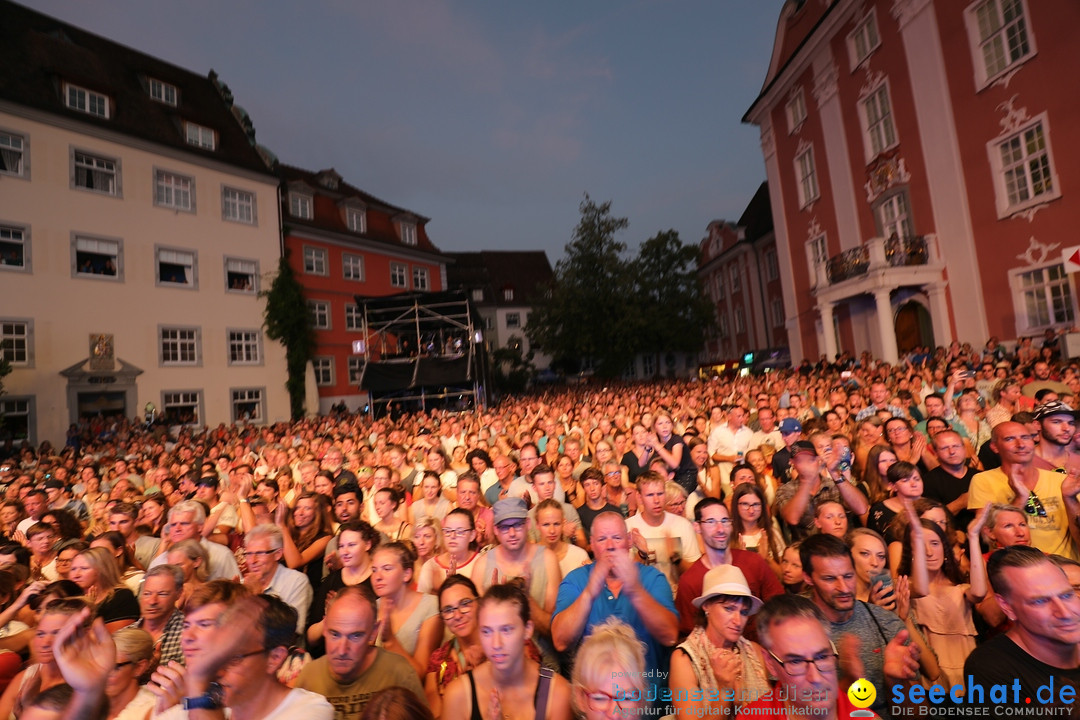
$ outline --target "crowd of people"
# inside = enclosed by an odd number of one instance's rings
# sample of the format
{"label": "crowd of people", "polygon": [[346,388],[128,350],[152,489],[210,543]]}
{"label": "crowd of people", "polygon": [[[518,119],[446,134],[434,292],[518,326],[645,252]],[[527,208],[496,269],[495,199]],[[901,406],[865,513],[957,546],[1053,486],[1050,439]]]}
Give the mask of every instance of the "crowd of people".
{"label": "crowd of people", "polygon": [[991,697],[966,697],[969,679],[988,687],[1017,683],[1032,699],[1041,685],[1075,689],[1043,701],[1071,712],[1080,680],[1080,433],[1076,432],[1080,371],[1049,338],[1044,348],[952,345],[892,365],[849,356],[762,375],[575,388],[504,400],[495,407],[465,412],[410,412],[392,420],[342,413],[265,427],[159,428],[121,420],[73,426],[64,448],[5,445],[0,452],[0,718],[218,718],[385,718],[507,719],[786,714],[841,718],[856,710],[847,688],[860,678],[877,688],[869,709],[883,718],[943,687],[945,703],[991,703]]}

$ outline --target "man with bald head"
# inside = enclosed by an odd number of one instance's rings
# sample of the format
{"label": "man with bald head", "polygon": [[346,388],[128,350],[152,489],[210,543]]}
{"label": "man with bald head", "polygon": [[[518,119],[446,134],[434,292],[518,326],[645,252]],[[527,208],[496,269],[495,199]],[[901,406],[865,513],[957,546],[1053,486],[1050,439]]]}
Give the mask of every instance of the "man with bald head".
{"label": "man with bald head", "polygon": [[[968,509],[978,510],[988,502],[1011,504],[1025,512],[1031,532],[1031,544],[1048,554],[1057,554],[1073,559],[1080,559],[1070,528],[1074,527],[1080,507],[1075,498],[1076,479],[1052,471],[1040,469],[1034,464],[1035,446],[1033,433],[1023,424],[1007,420],[994,427],[990,444],[1001,457],[1002,467],[976,474],[972,479],[968,495]],[[1067,498],[1062,495],[1063,480],[1067,480],[1066,490]]]}

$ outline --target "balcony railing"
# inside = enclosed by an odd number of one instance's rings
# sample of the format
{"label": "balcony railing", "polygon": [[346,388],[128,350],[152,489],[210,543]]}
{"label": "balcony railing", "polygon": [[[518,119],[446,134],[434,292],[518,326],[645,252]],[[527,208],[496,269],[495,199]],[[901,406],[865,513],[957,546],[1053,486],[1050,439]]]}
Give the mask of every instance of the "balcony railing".
{"label": "balcony railing", "polygon": [[[899,238],[894,236],[883,241],[877,240],[884,252],[884,264],[891,267],[915,266],[928,265],[930,258],[930,249],[926,236]],[[870,267],[873,253],[869,243],[845,251],[829,259],[825,265],[829,284],[835,284],[866,274]],[[881,265],[880,256],[877,265]]]}

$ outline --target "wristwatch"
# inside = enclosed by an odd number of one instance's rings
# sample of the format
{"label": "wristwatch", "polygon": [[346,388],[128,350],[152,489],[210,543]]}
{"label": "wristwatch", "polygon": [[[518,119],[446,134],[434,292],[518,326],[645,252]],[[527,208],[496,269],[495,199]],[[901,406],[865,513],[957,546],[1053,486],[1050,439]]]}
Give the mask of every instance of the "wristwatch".
{"label": "wristwatch", "polygon": [[209,684],[207,691],[203,695],[192,697],[184,697],[181,702],[183,710],[192,710],[196,709],[213,710],[219,709],[223,707],[223,687],[218,683],[214,682]]}

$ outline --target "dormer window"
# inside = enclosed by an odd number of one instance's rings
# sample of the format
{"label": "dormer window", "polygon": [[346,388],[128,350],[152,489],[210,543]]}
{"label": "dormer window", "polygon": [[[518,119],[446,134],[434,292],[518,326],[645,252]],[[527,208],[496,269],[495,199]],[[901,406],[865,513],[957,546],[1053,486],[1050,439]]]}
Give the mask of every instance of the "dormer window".
{"label": "dormer window", "polygon": [[366,232],[366,213],[363,208],[353,207],[348,207],[346,210],[346,221],[348,229],[352,232],[357,233],[362,233]]}
{"label": "dormer window", "polygon": [[215,150],[216,146],[216,133],[211,129],[192,122],[185,122],[185,129],[186,141],[188,144],[210,150]]}
{"label": "dormer window", "polygon": [[341,177],[334,170],[321,171],[317,178],[319,184],[328,189],[336,191],[340,185]]}
{"label": "dormer window", "polygon": [[174,107],[178,105],[178,92],[176,87],[172,85],[156,79],[151,78],[149,81],[149,89],[150,97],[155,100]]}
{"label": "dormer window", "polygon": [[294,192],[289,194],[290,214],[295,217],[303,219],[312,219],[313,215],[312,210],[312,196]]}
{"label": "dormer window", "polygon": [[399,225],[399,230],[402,243],[407,245],[414,246],[417,244],[416,228],[415,224],[405,222],[401,222]]}
{"label": "dormer window", "polygon": [[68,107],[77,111],[107,119],[111,116],[109,98],[105,95],[70,84],[65,84],[64,89],[65,102]]}
{"label": "dormer window", "polygon": [[503,289],[503,297],[504,301],[510,302],[514,300],[514,289],[509,287]]}

